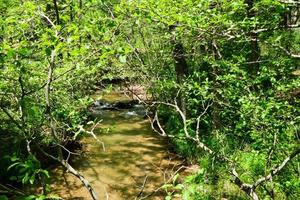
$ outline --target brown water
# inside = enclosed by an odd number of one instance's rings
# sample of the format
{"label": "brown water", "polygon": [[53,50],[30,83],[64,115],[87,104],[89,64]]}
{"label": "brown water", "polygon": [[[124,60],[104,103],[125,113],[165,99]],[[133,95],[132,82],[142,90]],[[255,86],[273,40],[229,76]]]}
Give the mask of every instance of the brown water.
{"label": "brown water", "polygon": [[[151,130],[150,123],[141,116],[137,116],[128,118],[121,117],[119,111],[110,111],[101,117],[103,120],[95,131],[98,137],[105,145],[105,151],[103,150],[102,145],[92,137],[87,137],[83,139],[85,155],[76,159],[74,165],[80,172],[91,184],[96,191],[100,199],[121,200],[138,199],[143,196],[152,195],[144,199],[164,199],[165,194],[164,190],[151,194],[159,187],[179,168],[182,162],[175,155],[168,152],[166,142]],[[86,188],[82,187],[81,182],[76,178],[60,169],[53,170],[56,179],[55,183],[52,183],[53,193],[57,194],[66,199],[80,200],[91,199]],[[123,100],[127,98],[117,93],[111,93],[102,97],[102,98],[108,101]],[[141,192],[143,183],[144,187],[142,194],[137,198]]]}

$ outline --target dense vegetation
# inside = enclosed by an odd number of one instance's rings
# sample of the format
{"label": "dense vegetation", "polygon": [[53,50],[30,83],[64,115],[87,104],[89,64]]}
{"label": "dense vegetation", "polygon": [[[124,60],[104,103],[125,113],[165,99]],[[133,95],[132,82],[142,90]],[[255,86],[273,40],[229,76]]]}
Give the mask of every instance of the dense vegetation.
{"label": "dense vegetation", "polygon": [[[46,198],[48,190],[44,179],[49,178],[44,157],[58,162],[79,178],[83,178],[68,162],[69,151],[64,147],[77,140],[79,135],[83,134],[82,127],[89,119],[87,108],[91,103],[90,96],[104,80],[120,79],[144,85],[153,96],[152,102],[146,102],[152,114],[150,118],[154,129],[162,136],[169,137],[178,153],[199,164],[201,169],[197,174],[188,177],[178,185],[167,184],[165,188],[168,192],[166,200],[178,195],[183,199],[252,199],[300,199],[299,163],[300,111],[300,3],[296,0],[155,0],[118,0],[114,1],[98,0],[52,0],[0,0],[0,81],[0,199],[13,198]],[[42,195],[31,195],[21,189],[27,185],[41,185],[44,189]],[[83,181],[88,189],[92,186]]]}

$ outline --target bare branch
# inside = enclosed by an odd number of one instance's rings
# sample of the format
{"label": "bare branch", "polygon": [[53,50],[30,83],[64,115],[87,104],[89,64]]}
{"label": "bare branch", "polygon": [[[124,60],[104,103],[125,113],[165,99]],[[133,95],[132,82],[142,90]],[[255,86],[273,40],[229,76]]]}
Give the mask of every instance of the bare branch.
{"label": "bare branch", "polygon": [[39,148],[43,154],[44,154],[48,157],[52,158],[52,159],[57,161],[58,162],[67,169],[68,173],[69,172],[78,178],[79,178],[82,183],[88,190],[93,200],[98,200],[97,194],[96,193],[88,181],[76,170],[65,160],[55,157],[52,155],[46,152],[41,148]]}
{"label": "bare branch", "polygon": [[58,36],[58,32],[55,25],[51,20],[51,19],[44,14],[45,13],[40,12],[40,16],[46,19],[51,25],[55,31],[55,35]]}
{"label": "bare branch", "polygon": [[300,5],[300,2],[297,0],[279,0],[279,2],[287,4],[291,4],[298,5],[296,4]]}
{"label": "bare branch", "polygon": [[85,132],[93,136],[96,141],[100,143],[101,143],[103,150],[106,151],[104,142],[100,141],[96,135],[95,135],[94,130],[99,124],[99,123],[103,121],[101,120],[99,120],[98,122],[93,125],[90,131],[85,130],[83,127],[83,125],[79,125],[78,128],[79,126],[79,131],[77,132]]}
{"label": "bare branch", "polygon": [[144,179],[143,184],[139,193],[135,199],[136,200],[142,195],[146,184],[148,179],[148,175],[146,175]]}
{"label": "bare branch", "polygon": [[286,158],[285,159],[281,164],[271,170],[271,172],[265,177],[263,177],[257,180],[253,186],[255,188],[267,181],[271,179],[272,179],[272,177],[279,173],[288,163],[300,153],[300,148],[299,148],[294,151]]}
{"label": "bare branch", "polygon": [[68,152],[68,157],[67,155],[66,161],[68,162],[69,159],[71,154],[76,155],[81,155],[78,153],[76,153],[69,150],[64,146],[60,144],[57,143],[56,145],[60,146],[62,148],[66,151]]}
{"label": "bare branch", "polygon": [[193,141],[197,144],[197,147],[202,149],[210,154],[214,154],[214,151],[212,150],[199,140],[198,139],[191,136],[188,131],[187,124],[186,116],[184,114],[178,106],[175,100],[175,104],[168,103],[164,102],[152,102],[155,104],[159,104],[166,105],[172,107],[178,112],[181,117],[183,124],[183,128],[185,135],[186,138]]}
{"label": "bare branch", "polygon": [[200,120],[205,113],[206,115],[206,113],[208,109],[213,103],[212,101],[211,103],[207,105],[203,112],[197,117],[196,122],[197,120],[196,131],[196,139],[199,140],[199,134],[200,124]]}

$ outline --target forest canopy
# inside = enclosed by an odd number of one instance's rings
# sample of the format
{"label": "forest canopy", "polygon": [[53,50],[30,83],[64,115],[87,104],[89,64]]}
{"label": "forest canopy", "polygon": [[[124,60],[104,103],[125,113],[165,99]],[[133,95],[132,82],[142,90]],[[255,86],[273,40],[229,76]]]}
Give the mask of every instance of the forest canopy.
{"label": "forest canopy", "polygon": [[[142,85],[152,97],[150,101],[139,100],[150,110],[149,119],[155,132],[169,139],[177,153],[200,166],[201,171],[185,178],[181,184],[167,184],[166,200],[177,196],[181,199],[272,199],[300,199],[299,163],[300,113],[300,2],[296,0],[92,0],[0,0],[0,199],[47,199],[48,189],[45,180],[50,178],[47,163],[59,163],[82,181],[84,186],[89,189],[92,199],[97,199],[92,187],[68,161],[72,144],[77,144],[85,135],[82,129],[91,118],[88,108],[94,100],[90,96],[106,84],[118,79],[121,83]],[[34,194],[23,188],[43,187],[42,194]],[[228,186],[233,189],[229,195],[221,189]]]}

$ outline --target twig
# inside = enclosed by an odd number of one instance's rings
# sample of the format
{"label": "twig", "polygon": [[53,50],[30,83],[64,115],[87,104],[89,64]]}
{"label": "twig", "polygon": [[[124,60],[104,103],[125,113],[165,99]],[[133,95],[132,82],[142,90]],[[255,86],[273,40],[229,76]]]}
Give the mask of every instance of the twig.
{"label": "twig", "polygon": [[100,141],[96,135],[94,133],[94,129],[98,126],[101,121],[102,123],[102,120],[100,120],[95,124],[93,125],[90,131],[85,130],[83,127],[83,125],[79,125],[78,128],[79,126],[79,132],[85,132],[93,136],[96,141],[100,143],[101,143],[103,150],[103,151],[107,151],[106,150],[104,142]]}
{"label": "twig", "polygon": [[68,157],[66,159],[67,163],[69,159],[71,154],[76,155],[80,156],[79,155],[81,154],[73,152],[69,150],[64,146],[60,144],[57,143],[56,145],[61,147],[62,148],[66,151],[68,152]]}
{"label": "twig", "polygon": [[146,184],[148,179],[148,175],[146,175],[146,177],[144,179],[143,184],[141,188],[141,190],[135,199],[136,200],[138,199],[136,198],[138,198],[142,195]]}
{"label": "twig", "polygon": [[54,23],[52,22],[50,18],[45,15],[44,13],[40,12],[40,16],[46,19],[51,25],[55,31],[56,38],[58,36],[58,32]]}
{"label": "twig", "polygon": [[[153,102],[153,104],[159,104],[166,105],[172,107],[178,112],[181,117],[183,124],[183,128],[185,135],[186,138],[193,141],[197,144],[197,147],[202,149],[210,154],[215,154],[215,152],[208,147],[202,142],[196,138],[192,137],[189,133],[187,127],[187,122],[185,114],[184,114],[178,106],[176,102],[176,100],[174,104],[163,102]],[[217,156],[218,158],[218,155]]]}
{"label": "twig", "polygon": [[207,105],[203,112],[198,116],[196,120],[197,120],[196,131],[196,136],[197,138],[195,139],[199,140],[199,134],[200,124],[200,120],[204,114],[206,114],[208,109],[212,104],[213,106],[213,102],[211,102],[211,103]]}
{"label": "twig", "polygon": [[178,172],[185,168],[187,168],[186,166],[182,166],[176,170],[167,181],[164,182],[160,187],[156,188],[153,192],[146,196],[139,198],[139,200],[147,199],[154,194],[161,190],[164,185],[170,183],[175,176],[176,174],[177,176]]}

